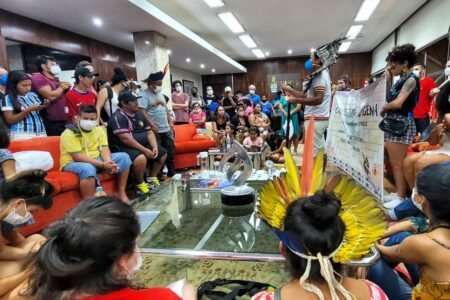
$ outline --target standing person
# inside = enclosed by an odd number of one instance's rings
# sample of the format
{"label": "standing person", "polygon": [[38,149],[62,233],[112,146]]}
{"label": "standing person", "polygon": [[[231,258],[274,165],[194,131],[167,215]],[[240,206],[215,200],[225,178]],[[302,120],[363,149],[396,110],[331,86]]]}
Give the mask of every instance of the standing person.
{"label": "standing person", "polygon": [[96,84],[96,91],[97,93],[101,90],[106,87],[110,87],[110,82],[107,80],[98,80]]}
{"label": "standing person", "polygon": [[182,85],[181,81],[177,80],[173,82],[174,91],[171,96],[172,102],[172,108],[175,114],[175,124],[185,124],[189,122],[189,96],[183,92]]}
{"label": "standing person", "polygon": [[393,168],[396,192],[390,195],[384,197],[385,207],[391,209],[402,203],[407,197],[407,185],[403,170],[403,163],[409,146],[413,141],[416,134],[416,129],[413,117],[413,111],[418,99],[420,90],[420,84],[419,80],[412,72],[412,68],[416,62],[417,58],[414,45],[406,44],[394,48],[389,53],[387,58],[388,66],[387,71],[390,78],[401,75],[401,77],[390,90],[388,95],[387,102],[383,107],[380,116],[392,118],[400,122],[406,123],[407,127],[406,131],[400,136],[385,132],[385,140],[390,162]]}
{"label": "standing person", "polygon": [[[299,120],[299,113],[301,109],[301,104],[296,104],[291,106],[291,115],[290,115],[293,126],[293,135],[292,137],[294,149],[294,153],[297,154],[298,150],[299,139],[301,132]],[[285,95],[282,95],[279,105],[279,110],[282,115],[282,119],[281,123],[284,125],[287,121],[287,119],[288,105],[289,105],[286,99]],[[286,133],[284,127],[282,129],[282,136],[286,137]],[[286,128],[291,125],[286,124]],[[289,85],[287,85],[291,87],[293,86]]]}
{"label": "standing person", "polygon": [[118,106],[118,95],[124,90],[129,88],[129,84],[130,80],[128,76],[124,72],[122,69],[118,67],[114,69],[114,73],[111,80],[111,86],[108,86],[99,91],[97,98],[97,102],[96,106],[101,123],[106,123],[111,115],[117,110]]}
{"label": "standing person", "polygon": [[205,101],[207,106],[209,107],[213,102],[217,102],[217,101],[219,97],[215,95],[214,96],[214,91],[212,87],[213,86],[207,86],[206,89],[206,94]]}
{"label": "standing person", "polygon": [[236,105],[236,104],[233,97],[233,93],[231,87],[227,86],[224,90],[225,94],[222,101],[222,105],[224,106],[225,111],[229,116],[231,118],[235,116],[236,114],[236,109],[235,111]]}
{"label": "standing person", "polygon": [[175,148],[173,130],[173,122],[169,122],[170,118],[169,111],[163,94],[162,93],[162,81],[165,74],[162,72],[150,73],[147,80],[148,88],[141,91],[142,92],[138,95],[142,97],[138,101],[140,109],[146,119],[149,123],[153,131],[157,136],[159,145],[167,151],[166,165],[168,169],[167,176],[171,177],[175,174],[174,165],[174,158]]}
{"label": "standing person", "polygon": [[415,107],[413,112],[414,116],[414,120],[418,134],[419,132],[421,135],[428,126],[430,121],[431,105],[433,101],[433,96],[430,95],[431,91],[436,87],[434,80],[430,77],[426,77],[426,71],[425,67],[421,64],[417,64],[413,66],[412,71],[420,81],[420,89],[419,100]]}
{"label": "standing person", "polygon": [[33,73],[31,78],[32,84],[32,90],[34,91],[40,96],[41,100],[49,100],[49,106],[44,110],[43,118],[46,131],[49,136],[60,136],[65,129],[67,119],[67,115],[65,111],[65,93],[70,89],[71,84],[67,82],[60,82],[58,76],[62,72],[54,57],[41,55],[36,58],[35,64],[38,71],[37,73]]}
{"label": "standing person", "polygon": [[193,106],[192,112],[190,113],[189,118],[189,123],[191,124],[195,124],[197,128],[197,133],[201,134],[205,134],[206,130],[206,124],[205,126],[206,120],[206,113],[202,111],[200,104],[196,101]]}
{"label": "standing person", "polygon": [[97,96],[93,91],[92,93],[94,78],[99,74],[93,74],[88,68],[82,67],[75,70],[75,86],[70,90],[66,94],[66,109],[68,117],[67,123],[71,124],[74,123],[73,118],[78,115],[78,111],[81,105],[90,105],[95,107],[96,103]]}
{"label": "standing person", "polygon": [[8,78],[5,101],[2,104],[2,110],[6,123],[10,125],[11,140],[29,139],[35,137],[43,137],[47,136],[43,120],[40,115],[40,111],[46,108],[51,104],[47,100],[44,105],[36,94],[31,91],[32,81],[28,74],[22,71],[13,70],[9,73]]}
{"label": "standing person", "polygon": [[191,90],[190,104],[191,109],[192,109],[195,103],[199,103],[201,108],[204,109],[206,105],[206,104],[202,97],[198,94],[198,90],[197,87],[192,87]]}
{"label": "standing person", "polygon": [[[75,70],[76,69],[81,68],[86,68],[93,74],[95,74],[95,71],[93,66],[91,62],[87,61],[80,61],[76,66]],[[88,87],[88,91],[94,93],[97,97],[97,92],[96,88],[92,85],[89,89]],[[95,81],[95,76],[93,78]],[[98,74],[95,75],[98,76]]]}
{"label": "standing person", "polygon": [[98,116],[95,106],[89,105],[83,105],[79,108],[78,117],[73,124],[68,126],[61,136],[61,140],[60,144],[61,150],[60,164],[63,171],[78,174],[80,181],[80,192],[83,198],[94,196],[97,186],[102,186],[97,174],[98,170],[102,170],[111,174],[117,174],[117,179],[118,195],[123,201],[128,202],[128,198],[125,191],[128,176],[131,163],[130,157],[125,153],[111,153],[109,146],[106,132],[104,126],[98,126]]}
{"label": "standing person", "polygon": [[322,67],[323,63],[315,51],[311,53],[309,60],[305,62],[305,70],[311,74],[307,78],[303,92],[296,91],[288,85],[283,86],[283,89],[287,95],[287,102],[291,104],[300,104],[305,106],[305,110],[304,114],[306,131],[310,123],[309,119],[313,117],[315,118],[314,129],[314,156],[316,156],[319,150],[325,148],[325,133],[328,127],[330,112],[331,90],[331,81],[328,69],[325,69],[317,73],[318,70]]}
{"label": "standing person", "polygon": [[270,117],[274,115],[275,115],[275,111],[272,102],[269,101],[265,95],[264,94],[261,98],[261,104],[262,112],[268,116]]}
{"label": "standing person", "polygon": [[337,91],[351,91],[352,87],[352,82],[350,77],[346,74],[344,74],[339,77],[337,81]]}
{"label": "standing person", "polygon": [[260,96],[257,94],[256,93],[256,89],[255,85],[251,84],[249,87],[249,94],[248,94],[244,97],[250,99],[254,107],[255,104],[260,104],[261,102]]}
{"label": "standing person", "polygon": [[[0,65],[0,105],[3,105],[4,100],[5,96],[7,81],[8,77],[8,73],[7,69]],[[0,118],[3,119],[3,114],[0,110]]]}

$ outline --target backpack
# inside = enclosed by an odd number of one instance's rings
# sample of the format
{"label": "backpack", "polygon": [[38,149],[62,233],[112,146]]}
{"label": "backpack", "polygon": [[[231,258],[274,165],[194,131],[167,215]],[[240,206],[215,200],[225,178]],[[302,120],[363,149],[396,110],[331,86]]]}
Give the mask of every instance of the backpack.
{"label": "backpack", "polygon": [[198,287],[197,294],[197,299],[200,300],[249,300],[253,296],[258,293],[265,290],[271,289],[275,290],[276,288],[269,284],[251,281],[241,280],[236,280],[220,279],[220,278],[212,281],[208,281],[204,282]]}
{"label": "backpack", "polygon": [[112,88],[109,86],[106,87],[108,95],[106,102],[107,101],[109,101],[110,111],[110,112],[109,116],[105,108],[105,106],[104,104],[102,108],[100,114],[101,119],[106,123],[108,120],[111,115],[112,117],[113,112],[112,111],[112,105],[111,101],[114,95],[113,92]]}

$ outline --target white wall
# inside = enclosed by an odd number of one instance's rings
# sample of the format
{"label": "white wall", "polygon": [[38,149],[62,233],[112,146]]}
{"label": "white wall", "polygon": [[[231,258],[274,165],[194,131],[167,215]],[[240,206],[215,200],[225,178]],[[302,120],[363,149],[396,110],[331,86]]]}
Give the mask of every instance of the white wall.
{"label": "white wall", "polygon": [[394,34],[392,34],[376,48],[373,50],[372,55],[372,67],[371,72],[372,74],[377,72],[385,68],[386,64],[386,58],[389,51],[393,48],[395,43],[395,39]]}
{"label": "white wall", "polygon": [[202,93],[202,80],[201,75],[192,72],[187,70],[176,67],[171,65],[170,67],[170,71],[172,76],[172,80],[174,81],[179,79],[182,83],[184,78],[184,80],[194,81],[194,86],[198,88],[198,91],[201,96],[203,96]]}

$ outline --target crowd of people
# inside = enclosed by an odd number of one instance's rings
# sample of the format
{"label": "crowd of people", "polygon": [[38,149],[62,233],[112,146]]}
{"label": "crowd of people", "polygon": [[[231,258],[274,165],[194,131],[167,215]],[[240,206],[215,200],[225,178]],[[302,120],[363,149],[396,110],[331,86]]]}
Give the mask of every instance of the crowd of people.
{"label": "crowd of people", "polygon": [[[199,134],[208,134],[207,123],[211,121],[213,137],[218,147],[226,149],[236,141],[251,151],[267,148],[267,157],[281,164],[284,160],[282,149],[292,142],[294,155],[314,116],[314,155],[324,148],[334,91],[329,72],[316,52],[312,52],[304,68],[309,74],[300,90],[288,84],[282,86],[275,100],[257,93],[255,85],[250,85],[247,94],[225,87],[222,97],[215,94],[211,86],[206,87],[206,97],[201,97],[196,87],[191,88],[191,96],[184,92],[180,81],[173,81],[173,91],[169,98],[162,93],[162,82],[166,73],[160,71],[152,73],[145,80],[145,89],[132,80],[120,68],[116,68],[110,81],[95,81],[97,74],[90,62],[82,61],[75,67],[74,84],[57,80],[62,70],[52,56],[38,56],[35,61],[38,72],[31,74],[18,70],[9,71],[0,67],[1,126],[0,139],[0,205],[1,235],[8,243],[0,242],[0,299],[47,299],[65,296],[71,299],[195,299],[195,290],[189,284],[176,293],[166,288],[137,289],[130,280],[143,263],[137,243],[140,222],[131,207],[126,188],[131,173],[140,197],[158,191],[163,168],[167,166],[168,176],[174,176],[174,125],[190,123],[195,125]],[[382,258],[368,273],[369,281],[359,281],[346,276],[341,278],[339,299],[446,299],[450,294],[450,203],[449,199],[450,161],[450,80],[437,88],[422,64],[418,64],[414,46],[408,44],[395,47],[388,55],[386,73],[389,84],[395,76],[401,76],[388,90],[388,96],[380,114],[405,128],[400,133],[385,127],[385,144],[395,183],[395,193],[386,196],[384,201],[390,220],[404,220],[390,227],[378,245]],[[60,136],[61,170],[79,175],[80,193],[85,199],[62,219],[50,225],[43,235],[20,236],[17,229],[33,222],[33,212],[38,209],[48,209],[52,204],[51,187],[44,179],[47,172],[35,170],[16,173],[14,158],[7,149],[11,141],[42,137]],[[291,231],[314,256],[331,255],[343,240],[344,230],[339,214],[340,203],[333,195],[322,192],[291,204],[284,220],[285,230]],[[310,297],[311,290],[297,283],[307,269],[309,278],[327,299],[336,299],[320,264],[316,261],[311,265],[300,255],[291,251],[282,241],[279,248],[288,263],[294,280],[278,290],[259,299],[293,299],[299,296]],[[117,197],[92,197],[100,185],[98,170],[117,175]],[[406,155],[409,148],[419,137],[434,145],[440,145],[437,149]],[[353,83],[347,74],[337,79],[336,91],[350,91]],[[402,261],[408,269],[412,282],[405,281],[393,268]],[[450,60],[444,72],[450,78]],[[340,273],[340,266],[334,265],[335,271]]]}

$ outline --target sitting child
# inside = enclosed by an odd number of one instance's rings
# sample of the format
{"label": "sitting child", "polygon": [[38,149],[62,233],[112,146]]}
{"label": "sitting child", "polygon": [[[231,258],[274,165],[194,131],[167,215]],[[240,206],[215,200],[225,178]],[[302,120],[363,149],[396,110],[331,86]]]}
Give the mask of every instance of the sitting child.
{"label": "sitting child", "polygon": [[263,139],[260,136],[260,132],[257,127],[251,127],[250,129],[250,133],[249,137],[246,137],[243,142],[243,145],[247,150],[251,150],[255,148],[261,149],[264,143]]}
{"label": "sitting child", "polygon": [[[227,124],[225,128],[225,135],[222,137],[221,142],[222,148],[227,150],[227,152],[233,143],[234,143],[235,139],[236,129],[234,125],[232,124]],[[229,144],[228,146],[227,141],[228,137],[230,141]]]}
{"label": "sitting child", "polygon": [[206,124],[205,126],[206,118],[206,113],[202,111],[202,109],[200,103],[196,102],[195,102],[192,107],[192,111],[189,116],[189,123],[191,124],[195,124],[197,127],[197,133],[201,134],[205,134],[206,130]]}

